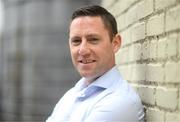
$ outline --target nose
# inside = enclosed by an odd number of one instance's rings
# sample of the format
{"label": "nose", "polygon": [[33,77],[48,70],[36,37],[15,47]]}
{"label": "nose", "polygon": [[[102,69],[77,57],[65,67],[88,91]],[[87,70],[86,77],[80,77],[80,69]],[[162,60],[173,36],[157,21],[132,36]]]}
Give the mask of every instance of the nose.
{"label": "nose", "polygon": [[88,44],[87,41],[82,41],[82,42],[79,48],[79,52],[78,53],[83,56],[87,56],[90,55],[90,49]]}

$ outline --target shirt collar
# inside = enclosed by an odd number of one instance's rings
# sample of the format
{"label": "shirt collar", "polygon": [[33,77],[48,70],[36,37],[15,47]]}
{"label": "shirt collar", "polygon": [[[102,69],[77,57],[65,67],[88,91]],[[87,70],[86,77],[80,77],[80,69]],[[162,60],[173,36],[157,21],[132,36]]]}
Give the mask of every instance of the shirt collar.
{"label": "shirt collar", "polygon": [[114,82],[118,82],[121,77],[119,72],[117,68],[117,66],[115,66],[101,76],[94,81],[88,86],[85,85],[85,79],[84,77],[80,79],[76,85],[75,86],[76,89],[80,91],[81,90],[87,87],[98,87],[103,88],[105,89],[110,87]]}
{"label": "shirt collar", "polygon": [[83,100],[87,98],[97,92],[108,88],[111,87],[116,81],[116,83],[119,82],[119,78],[121,78],[119,73],[117,67],[114,67],[108,71],[104,74],[98,78],[88,86],[85,85],[85,78],[83,78],[76,84],[75,89],[76,89],[78,94],[77,93],[77,98],[81,100]]}

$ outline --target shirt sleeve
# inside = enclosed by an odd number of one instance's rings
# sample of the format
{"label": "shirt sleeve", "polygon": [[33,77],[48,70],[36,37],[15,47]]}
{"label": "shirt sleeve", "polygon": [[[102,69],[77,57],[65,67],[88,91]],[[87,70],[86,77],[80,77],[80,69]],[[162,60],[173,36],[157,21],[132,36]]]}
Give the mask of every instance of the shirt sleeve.
{"label": "shirt sleeve", "polygon": [[73,102],[74,98],[73,100],[74,97],[72,97],[73,95],[73,89],[71,89],[65,93],[63,97],[59,100],[54,109],[52,113],[48,118],[46,121],[47,122],[67,122],[67,121],[69,114],[70,111],[72,106],[71,106],[74,101]]}
{"label": "shirt sleeve", "polygon": [[141,102],[132,100],[127,97],[123,98],[118,98],[114,97],[112,98],[107,98],[100,102],[91,109],[90,113],[89,113],[84,121],[85,122],[143,122],[144,120],[143,121],[144,114]]}

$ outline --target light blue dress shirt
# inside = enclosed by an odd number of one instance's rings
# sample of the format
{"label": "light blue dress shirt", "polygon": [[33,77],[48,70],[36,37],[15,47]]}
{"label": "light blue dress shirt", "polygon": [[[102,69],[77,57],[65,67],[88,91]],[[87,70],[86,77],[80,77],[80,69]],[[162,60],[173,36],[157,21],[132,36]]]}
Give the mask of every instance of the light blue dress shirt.
{"label": "light blue dress shirt", "polygon": [[127,82],[128,81],[123,80],[116,66],[107,72],[102,76],[98,78],[88,86],[85,85],[85,79],[83,78],[71,89],[62,97],[55,107],[53,112],[51,116],[45,121],[48,122],[143,122],[144,120],[144,113],[140,98],[132,88]]}

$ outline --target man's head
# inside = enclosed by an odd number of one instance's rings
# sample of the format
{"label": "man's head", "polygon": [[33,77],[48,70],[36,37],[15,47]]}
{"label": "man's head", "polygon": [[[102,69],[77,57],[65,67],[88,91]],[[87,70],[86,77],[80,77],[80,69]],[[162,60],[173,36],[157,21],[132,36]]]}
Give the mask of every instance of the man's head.
{"label": "man's head", "polygon": [[116,20],[115,20],[114,16],[105,9],[103,7],[95,5],[91,5],[93,6],[88,6],[77,9],[72,15],[72,18],[70,19],[74,20],[76,18],[84,16],[89,16],[93,17],[97,16],[101,17],[102,20],[105,26],[109,32],[110,37],[112,40],[113,36],[114,36],[118,33]]}
{"label": "man's head", "polygon": [[110,69],[115,65],[115,54],[118,50],[120,46],[121,42],[121,38],[120,37],[117,33],[117,29],[116,22],[114,18],[108,11],[103,8],[99,6],[88,6],[76,10],[73,15],[71,25],[70,23],[69,40],[70,50],[73,63],[76,69],[77,69],[81,76],[91,80],[100,76],[106,72]]}

